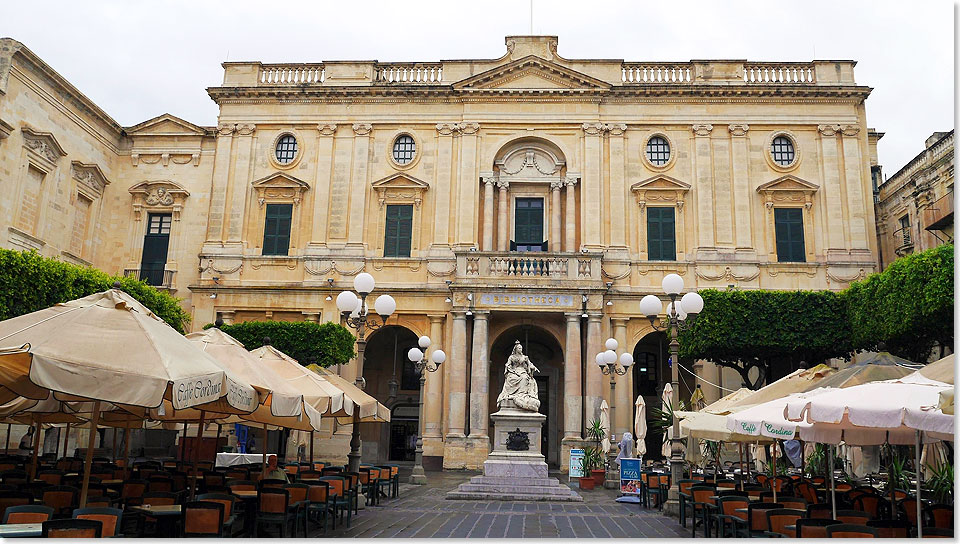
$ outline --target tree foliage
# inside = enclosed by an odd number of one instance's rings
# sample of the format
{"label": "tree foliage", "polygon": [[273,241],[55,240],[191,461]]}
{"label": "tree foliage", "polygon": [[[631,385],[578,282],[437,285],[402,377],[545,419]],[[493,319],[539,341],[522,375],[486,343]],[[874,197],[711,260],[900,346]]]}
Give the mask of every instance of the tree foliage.
{"label": "tree foliage", "polygon": [[927,360],[936,344],[953,345],[954,277],[954,245],[948,244],[898,259],[882,272],[853,283],[845,293],[848,306],[848,318],[851,324],[853,345],[858,349],[875,350],[884,345],[887,351],[913,361],[920,362]]}
{"label": "tree foliage", "polygon": [[[271,345],[305,365],[315,363],[325,367],[346,363],[355,356],[354,348],[355,338],[351,332],[341,325],[330,322],[320,324],[312,322],[252,321],[230,325],[221,325],[220,329],[238,340],[249,350],[254,350],[264,345],[264,338],[269,337]],[[209,328],[212,324],[203,327]]]}
{"label": "tree foliage", "polygon": [[130,277],[111,276],[100,270],[88,267],[83,267],[44,257],[33,251],[19,251],[0,249],[0,321],[47,308],[54,305],[83,297],[112,288],[115,282],[120,282],[121,289],[143,304],[182,334],[191,317],[183,310],[178,299],[137,279]]}

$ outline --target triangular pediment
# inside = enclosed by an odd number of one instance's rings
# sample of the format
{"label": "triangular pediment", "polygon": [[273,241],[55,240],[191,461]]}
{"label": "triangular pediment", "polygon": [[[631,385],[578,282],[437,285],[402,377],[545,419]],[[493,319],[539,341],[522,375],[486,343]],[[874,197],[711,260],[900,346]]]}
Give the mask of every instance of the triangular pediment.
{"label": "triangular pediment", "polygon": [[204,135],[206,131],[203,128],[170,114],[166,113],[133,126],[126,129],[127,133],[132,136],[143,135]]}
{"label": "triangular pediment", "polygon": [[373,182],[371,184],[374,189],[415,189],[424,190],[429,188],[429,184],[411,176],[401,173],[397,173]]}
{"label": "triangular pediment", "polygon": [[684,191],[690,190],[691,185],[686,183],[665,175],[658,175],[636,183],[631,186],[631,191],[659,190]]}
{"label": "triangular pediment", "polygon": [[605,90],[610,88],[610,84],[588,75],[541,58],[531,55],[486,71],[453,84],[453,88],[457,90],[527,89],[534,90],[544,89],[569,90]]}
{"label": "triangular pediment", "polygon": [[308,189],[309,185],[305,182],[287,174],[282,172],[278,172],[252,182],[253,187],[260,189],[273,188],[291,188],[303,190]]}
{"label": "triangular pediment", "polygon": [[788,191],[811,192],[815,192],[819,189],[819,185],[815,184],[792,175],[786,175],[765,183],[757,187],[757,192],[760,193],[775,191]]}

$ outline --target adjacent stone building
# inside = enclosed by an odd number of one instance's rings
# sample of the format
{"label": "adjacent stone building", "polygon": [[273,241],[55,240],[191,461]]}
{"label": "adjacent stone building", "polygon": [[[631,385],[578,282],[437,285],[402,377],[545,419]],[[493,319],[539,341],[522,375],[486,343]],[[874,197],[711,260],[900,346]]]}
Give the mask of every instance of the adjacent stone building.
{"label": "adjacent stone building", "polygon": [[[277,320],[338,321],[334,299],[362,270],[375,275],[378,293],[393,294],[399,306],[394,318],[370,335],[364,372],[368,390],[392,409],[392,423],[362,429],[365,461],[410,460],[420,391],[404,353],[424,334],[449,355],[440,372],[427,376],[425,398],[425,460],[428,467],[479,468],[490,449],[489,428],[507,354],[517,338],[540,370],[541,411],[548,417],[541,447],[550,464],[563,466],[604,398],[616,407],[615,433],[633,429],[634,399],[641,394],[653,406],[670,375],[664,335],[638,314],[639,300],[659,291],[664,274],[679,273],[688,288],[840,289],[876,270],[878,259],[871,177],[876,142],[869,139],[864,103],[871,90],[854,82],[854,61],[764,62],[709,60],[671,63],[570,59],[559,56],[556,36],[514,36],[500,58],[425,62],[329,61],[300,64],[225,62],[223,83],[207,90],[221,110],[215,126],[199,126],[167,114],[123,128],[18,41],[0,40],[0,182],[9,188],[0,197],[0,244],[142,277],[182,298],[196,329],[212,321]],[[741,384],[737,375],[702,362],[680,366],[683,398],[701,380],[709,400]],[[638,361],[629,373],[617,377],[615,399],[593,359],[609,336]],[[317,453],[344,460],[350,427],[333,428],[317,440]],[[353,380],[356,364],[338,370]]]}
{"label": "adjacent stone building", "polygon": [[880,264],[883,269],[899,257],[931,248],[941,244],[954,242],[954,130],[947,132],[936,132],[926,139],[924,150],[892,176],[874,187]]}

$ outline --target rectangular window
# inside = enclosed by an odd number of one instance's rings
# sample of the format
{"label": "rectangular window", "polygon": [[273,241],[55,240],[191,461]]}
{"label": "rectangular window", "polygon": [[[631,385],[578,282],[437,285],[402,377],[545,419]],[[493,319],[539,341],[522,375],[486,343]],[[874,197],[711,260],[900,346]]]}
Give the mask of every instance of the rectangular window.
{"label": "rectangular window", "polygon": [[158,214],[148,213],[147,231],[144,238],[140,275],[140,279],[151,285],[158,286],[164,285],[165,265],[167,258],[171,225],[171,214]]}
{"label": "rectangular window", "polygon": [[386,205],[386,217],[384,251],[384,257],[410,257],[411,249],[413,205]]}
{"label": "rectangular window", "polygon": [[675,211],[674,207],[647,207],[647,225],[648,259],[654,261],[676,261]]}
{"label": "rectangular window", "polygon": [[265,255],[288,255],[292,215],[292,204],[266,204],[266,213],[262,254]]}
{"label": "rectangular window", "polygon": [[544,200],[540,198],[517,198],[515,206],[515,246],[517,251],[546,251],[546,245],[543,238],[544,208]]}
{"label": "rectangular window", "polygon": [[775,208],[774,212],[776,243],[778,262],[805,262],[805,249],[803,229],[802,208]]}

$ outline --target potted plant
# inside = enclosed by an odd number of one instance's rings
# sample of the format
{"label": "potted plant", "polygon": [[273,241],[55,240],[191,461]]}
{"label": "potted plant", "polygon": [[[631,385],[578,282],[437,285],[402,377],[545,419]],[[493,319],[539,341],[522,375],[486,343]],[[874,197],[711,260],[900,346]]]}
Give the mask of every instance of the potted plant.
{"label": "potted plant", "polygon": [[584,456],[582,460],[583,475],[579,479],[579,485],[581,490],[591,490],[595,488],[596,483],[591,473],[592,469],[596,466],[596,449],[588,447],[584,449]]}
{"label": "potted plant", "polygon": [[[595,446],[587,449],[593,454],[593,457],[590,469],[590,473],[597,486],[602,486],[604,482],[606,472],[605,468],[606,460],[602,449],[601,444],[606,435],[606,431],[602,426],[599,417],[592,421],[587,429],[587,438],[595,442]],[[587,474],[586,468],[584,474]]]}

